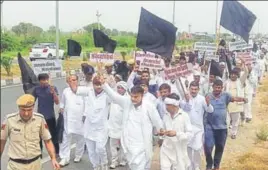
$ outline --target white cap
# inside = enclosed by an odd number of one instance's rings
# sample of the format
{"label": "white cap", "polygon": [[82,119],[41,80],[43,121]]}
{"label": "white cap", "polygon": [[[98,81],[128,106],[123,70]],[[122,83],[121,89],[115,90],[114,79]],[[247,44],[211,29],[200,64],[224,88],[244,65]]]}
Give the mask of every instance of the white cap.
{"label": "white cap", "polygon": [[220,62],[219,65],[224,65],[225,67],[225,62]]}

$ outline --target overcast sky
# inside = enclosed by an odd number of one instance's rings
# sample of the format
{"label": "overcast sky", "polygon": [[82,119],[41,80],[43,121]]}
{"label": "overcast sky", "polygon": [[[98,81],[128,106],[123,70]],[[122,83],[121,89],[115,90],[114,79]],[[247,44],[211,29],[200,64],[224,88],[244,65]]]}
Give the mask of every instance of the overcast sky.
{"label": "overcast sky", "polygon": [[[143,7],[153,13],[162,18],[172,22],[173,1],[116,1],[110,1],[106,2],[102,1],[69,1],[71,2],[59,1],[60,15],[60,29],[64,31],[73,31],[93,22],[97,22],[96,13],[97,9],[102,14],[100,21],[106,28],[115,28],[120,30],[137,32],[140,13],[140,8]],[[51,1],[5,1],[3,4],[3,25],[8,28],[21,22],[29,22],[41,27],[46,30],[52,25],[55,25],[55,2]],[[188,24],[192,25],[191,32],[204,32],[215,33],[216,7],[216,1],[176,1],[175,24],[179,31],[188,31]],[[254,32],[268,33],[268,13],[267,9],[268,5],[268,1],[239,1],[256,15],[257,19],[252,30]],[[220,15],[223,2],[219,1],[219,19]],[[226,32],[226,30],[221,29],[221,32]]]}

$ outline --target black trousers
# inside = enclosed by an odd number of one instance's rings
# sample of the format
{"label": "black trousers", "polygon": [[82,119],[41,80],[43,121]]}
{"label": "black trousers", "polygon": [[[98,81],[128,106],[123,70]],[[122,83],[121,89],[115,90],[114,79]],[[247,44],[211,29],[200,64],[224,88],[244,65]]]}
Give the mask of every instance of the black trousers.
{"label": "black trousers", "polygon": [[[60,153],[59,152],[59,145],[57,141],[56,125],[56,118],[54,117],[55,118],[46,119],[46,122],[48,126],[49,130],[50,133],[52,137],[52,141],[54,145],[56,154]],[[43,148],[42,140],[40,140],[40,143],[41,153]]]}

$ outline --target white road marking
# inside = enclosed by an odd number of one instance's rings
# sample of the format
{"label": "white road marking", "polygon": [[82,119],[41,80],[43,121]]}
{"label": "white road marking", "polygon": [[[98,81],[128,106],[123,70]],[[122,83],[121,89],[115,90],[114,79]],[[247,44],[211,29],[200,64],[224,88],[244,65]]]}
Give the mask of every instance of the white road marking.
{"label": "white road marking", "polygon": [[[48,157],[42,158],[41,163],[42,164],[43,164],[51,160],[50,156],[46,156]],[[76,147],[76,144],[72,144],[71,146],[71,150],[72,149]]]}

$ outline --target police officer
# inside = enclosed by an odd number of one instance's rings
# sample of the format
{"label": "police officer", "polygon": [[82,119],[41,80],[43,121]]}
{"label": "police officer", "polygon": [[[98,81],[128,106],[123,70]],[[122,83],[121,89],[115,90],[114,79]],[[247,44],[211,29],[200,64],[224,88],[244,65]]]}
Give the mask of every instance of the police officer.
{"label": "police officer", "polygon": [[10,159],[9,160],[7,170],[41,170],[41,161],[40,157],[41,153],[39,142],[41,137],[45,144],[51,159],[54,169],[59,169],[60,167],[56,159],[55,151],[47,125],[43,115],[33,112],[34,107],[35,99],[31,94],[25,94],[18,98],[17,103],[19,110],[18,112],[7,115],[4,121],[1,126],[1,156],[4,149],[6,141],[9,137],[9,147],[8,154]]}

